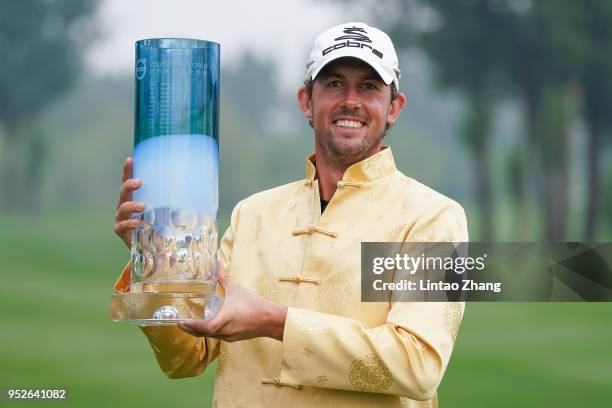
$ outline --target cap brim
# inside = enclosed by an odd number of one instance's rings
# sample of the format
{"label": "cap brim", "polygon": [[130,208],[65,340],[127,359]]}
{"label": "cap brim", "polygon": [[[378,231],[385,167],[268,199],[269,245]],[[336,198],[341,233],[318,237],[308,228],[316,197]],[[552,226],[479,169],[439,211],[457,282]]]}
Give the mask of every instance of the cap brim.
{"label": "cap brim", "polygon": [[364,53],[363,50],[354,48],[346,48],[334,52],[333,55],[323,60],[319,66],[311,73],[311,79],[314,80],[321,70],[330,63],[341,58],[350,57],[358,59],[370,65],[379,75],[385,84],[389,85],[395,80],[394,75],[387,70],[379,57],[373,54]]}

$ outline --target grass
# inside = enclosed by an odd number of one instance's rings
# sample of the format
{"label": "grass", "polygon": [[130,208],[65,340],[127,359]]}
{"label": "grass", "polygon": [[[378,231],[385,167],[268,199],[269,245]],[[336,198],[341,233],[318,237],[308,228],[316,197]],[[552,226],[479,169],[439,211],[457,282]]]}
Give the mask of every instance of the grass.
{"label": "grass", "polygon": [[532,407],[546,406],[565,407],[588,406],[606,406],[612,381],[612,304],[598,303],[474,303],[467,306],[464,319],[451,361],[440,389],[440,406],[457,407],[512,407],[521,406]]}
{"label": "grass", "polygon": [[166,407],[171,406],[207,406],[211,404],[214,378],[214,366],[201,377],[182,380],[169,380],[160,371],[144,336],[134,325],[111,322],[109,318],[109,301],[113,284],[128,256],[127,250],[113,235],[111,222],[95,216],[58,217],[52,218],[4,217],[0,219],[0,259],[2,267],[2,281],[0,297],[4,311],[2,333],[0,340],[0,383],[2,387],[69,387],[69,398],[64,405],[93,407],[126,406]]}
{"label": "grass", "polygon": [[[119,406],[136,406],[159,407],[197,405],[203,407],[211,405],[214,379],[214,365],[200,377],[181,380],[168,380],[160,371],[143,334],[135,326],[110,322],[108,308],[113,283],[129,254],[113,234],[111,216],[59,215],[41,218],[0,216],[0,262],[2,273],[0,300],[4,312],[0,343],[0,387],[69,387],[69,400],[59,405],[96,407]],[[532,304],[522,303],[484,303],[468,305],[452,359],[439,391],[441,407],[485,407],[546,406],[565,407],[606,405],[612,381],[612,305],[577,303]]]}

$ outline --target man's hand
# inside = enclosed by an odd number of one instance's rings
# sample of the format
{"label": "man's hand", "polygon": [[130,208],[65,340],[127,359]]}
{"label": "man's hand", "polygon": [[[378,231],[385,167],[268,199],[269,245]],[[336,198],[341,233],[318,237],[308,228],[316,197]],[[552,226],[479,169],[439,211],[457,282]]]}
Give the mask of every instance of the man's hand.
{"label": "man's hand", "polygon": [[122,184],[120,189],[118,202],[116,207],[114,232],[121,238],[129,249],[131,246],[131,239],[132,231],[137,227],[139,220],[131,218],[132,212],[136,212],[143,211],[145,207],[144,203],[132,201],[132,192],[141,186],[141,180],[132,178],[133,170],[132,168],[133,162],[132,158],[128,157],[125,162],[123,167]]}
{"label": "man's hand", "polygon": [[220,261],[217,261],[217,273],[218,281],[225,290],[225,298],[224,303],[218,314],[212,319],[208,321],[202,320],[194,320],[178,324],[179,329],[198,337],[207,336],[217,338],[229,342],[244,340],[259,337],[270,337],[282,341],[287,308],[286,306],[280,305],[263,298],[243,288],[229,279],[225,274]]}

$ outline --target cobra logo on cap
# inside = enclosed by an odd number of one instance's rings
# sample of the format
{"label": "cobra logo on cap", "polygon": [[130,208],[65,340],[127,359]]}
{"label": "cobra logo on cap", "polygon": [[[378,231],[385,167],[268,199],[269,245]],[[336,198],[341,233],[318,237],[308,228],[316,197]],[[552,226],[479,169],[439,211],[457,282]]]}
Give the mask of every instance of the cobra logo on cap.
{"label": "cobra logo on cap", "polygon": [[343,31],[346,35],[335,38],[334,41],[347,40],[353,40],[371,43],[372,42],[369,37],[367,37],[365,28],[353,26],[354,27],[346,27]]}
{"label": "cobra logo on cap", "polygon": [[383,53],[369,45],[372,41],[367,35],[365,28],[353,26],[351,27],[345,27],[343,30],[344,35],[335,38],[334,41],[342,41],[322,50],[322,57],[333,51],[347,47],[352,48],[369,48],[373,54],[382,59],[383,57]]}

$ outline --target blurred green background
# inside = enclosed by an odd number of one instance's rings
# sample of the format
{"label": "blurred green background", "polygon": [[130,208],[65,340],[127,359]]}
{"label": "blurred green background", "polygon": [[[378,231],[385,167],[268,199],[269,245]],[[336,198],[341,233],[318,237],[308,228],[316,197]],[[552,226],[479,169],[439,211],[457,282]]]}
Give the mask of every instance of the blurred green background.
{"label": "blurred green background", "polygon": [[[400,170],[462,203],[466,209],[472,240],[525,241],[609,241],[612,236],[612,163],[610,156],[612,93],[612,2],[601,0],[578,2],[566,0],[470,0],[320,1],[291,0],[271,11],[264,4],[204,5],[199,2],[42,0],[0,1],[0,177],[0,303],[5,314],[0,337],[0,387],[69,387],[70,395],[64,405],[81,406],[211,406],[215,367],[196,379],[167,380],[159,370],[144,336],[133,325],[112,323],[107,316],[112,285],[128,257],[128,251],[113,234],[113,219],[122,163],[132,150],[133,40],[153,36],[175,36],[217,39],[229,51],[222,64],[221,183],[220,231],[227,226],[229,212],[238,200],[255,192],[303,177],[303,160],[312,151],[312,131],[300,116],[294,97],[311,41],[318,32],[340,22],[363,20],[389,31],[399,51],[403,75],[400,86],[409,99],[402,117],[388,137]],[[439,390],[441,407],[606,406],[612,378],[612,304],[495,304],[469,304],[448,371]],[[284,30],[304,39],[293,53],[275,52],[281,39],[273,31]],[[117,51],[116,69],[102,69],[97,56]],[[226,17],[229,30],[209,28]],[[245,20],[248,28],[240,35],[233,31]],[[169,14],[168,27],[155,16]],[[191,24],[188,16],[196,14],[202,19]],[[233,46],[232,37],[246,40]]]}

